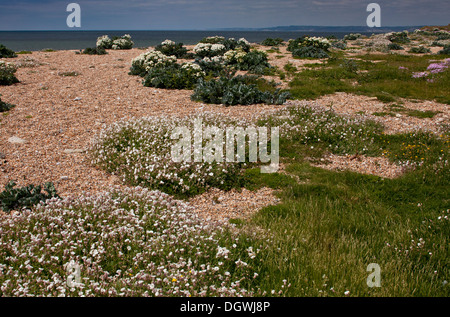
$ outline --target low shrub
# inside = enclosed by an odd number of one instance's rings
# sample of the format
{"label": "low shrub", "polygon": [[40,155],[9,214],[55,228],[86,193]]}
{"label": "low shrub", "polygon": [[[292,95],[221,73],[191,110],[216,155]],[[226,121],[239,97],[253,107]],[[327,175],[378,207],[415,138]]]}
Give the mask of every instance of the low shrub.
{"label": "low shrub", "polygon": [[396,43],[392,43],[388,44],[388,49],[391,50],[403,50],[404,48],[398,44]]}
{"label": "low shrub", "polygon": [[419,47],[411,47],[409,51],[409,53],[420,54],[426,54],[431,53],[431,50],[422,45],[417,46]]}
{"label": "low shrub", "polygon": [[121,37],[113,37],[112,39],[107,35],[102,36],[97,39],[96,46],[105,49],[112,49],[116,50],[125,49],[130,49],[132,48],[134,44],[129,34],[126,34]]}
{"label": "low shrub", "polygon": [[266,46],[274,47],[279,46],[282,44],[283,44],[284,40],[281,38],[267,38],[261,42],[261,45]]}
{"label": "low shrub", "polygon": [[404,44],[410,43],[411,41],[408,36],[410,34],[406,31],[402,31],[404,32],[394,32],[388,35],[387,38],[389,40],[393,43]]}
{"label": "low shrub", "polygon": [[175,64],[177,59],[175,56],[167,56],[161,52],[154,50],[149,51],[141,54],[132,60],[132,65],[129,74],[132,75],[138,75],[144,77],[148,72],[150,68],[154,67],[165,66],[169,66]]}
{"label": "low shrub", "polygon": [[227,73],[227,67],[223,56],[218,56],[210,58],[208,57],[201,58],[197,58],[195,61],[201,68],[206,74],[208,76],[218,77]]}
{"label": "low shrub", "polygon": [[237,76],[232,78],[225,77],[221,77],[218,79],[213,79],[206,81],[201,79],[195,88],[194,93],[191,97],[192,100],[205,102],[206,103],[230,105],[245,105],[262,103],[273,104],[283,104],[289,96],[289,92],[281,92],[279,88],[274,91],[263,91],[258,88],[256,84],[252,83],[248,83],[248,76]]}
{"label": "low shrub", "polygon": [[345,35],[343,39],[343,40],[348,41],[346,40],[352,41],[356,40],[362,37],[362,34],[358,33],[351,33],[346,35]]}
{"label": "low shrub", "polygon": [[12,210],[18,210],[24,208],[29,208],[41,202],[54,197],[58,198],[59,197],[53,183],[49,182],[44,184],[44,189],[46,192],[46,194],[41,192],[42,188],[39,184],[38,186],[30,185],[19,188],[14,188],[16,184],[14,181],[10,181],[5,187],[4,191],[0,193],[0,206],[5,212],[9,212]]}
{"label": "low shrub", "polygon": [[87,48],[82,51],[81,50],[81,54],[92,55],[103,55],[107,54],[106,50],[102,47],[97,47],[93,48]]}
{"label": "low shrub", "polygon": [[344,50],[347,48],[347,45],[345,41],[335,41],[331,43],[332,47],[337,49]]}
{"label": "low shrub", "polygon": [[16,106],[5,102],[0,99],[0,112],[5,112],[10,110],[14,107]]}
{"label": "low shrub", "polygon": [[17,54],[12,50],[5,47],[4,45],[0,44],[0,58],[12,58],[17,57]]}
{"label": "low shrub", "polygon": [[438,52],[438,54],[443,55],[450,55],[450,45],[446,45],[445,47],[444,45],[444,48]]}
{"label": "low shrub", "polygon": [[183,45],[183,43],[177,43],[173,41],[169,40],[165,40],[160,44],[155,47],[155,50],[158,51],[162,52],[164,55],[169,56],[175,56],[178,58],[183,58],[188,59],[193,57],[193,54],[188,54],[188,50]]}
{"label": "low shrub", "polygon": [[267,54],[263,51],[253,50],[248,53],[238,49],[230,51],[224,54],[225,63],[233,67],[238,70],[248,71],[254,74],[265,74],[270,67],[271,69],[271,65],[269,64]]}
{"label": "low shrub", "polygon": [[195,57],[199,58],[220,56],[224,54],[227,50],[227,48],[222,44],[201,43],[200,43],[195,46],[193,50],[195,54]]}
{"label": "low shrub", "polygon": [[19,82],[20,81],[16,78],[15,73],[17,71],[17,67],[13,64],[4,62],[5,61],[0,61],[0,85],[11,85]]}
{"label": "low shrub", "polygon": [[303,58],[315,58],[319,59],[328,58],[329,56],[327,52],[323,49],[315,47],[309,46],[304,46],[306,47],[301,47],[293,50],[292,52],[292,56],[294,57]]}
{"label": "low shrub", "polygon": [[193,89],[198,80],[204,77],[205,75],[200,66],[194,63],[186,63],[182,65],[174,63],[168,66],[151,67],[144,78],[144,86],[150,87],[170,89]]}

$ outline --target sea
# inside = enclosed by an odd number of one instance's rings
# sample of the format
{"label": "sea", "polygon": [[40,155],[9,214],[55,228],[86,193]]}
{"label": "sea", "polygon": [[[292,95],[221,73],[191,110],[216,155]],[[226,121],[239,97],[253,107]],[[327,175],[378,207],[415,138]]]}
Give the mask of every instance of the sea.
{"label": "sea", "polygon": [[[103,35],[109,35],[111,38],[115,36],[121,36],[125,34],[130,34],[134,43],[134,47],[140,47],[144,48],[157,45],[167,39],[187,45],[197,44],[204,37],[217,35],[237,39],[244,38],[252,43],[259,43],[268,38],[281,38],[285,40],[294,39],[298,38],[304,35],[328,37],[333,36],[340,39],[350,32],[314,32],[292,31],[184,31],[128,31],[124,30],[112,31],[106,31],[0,31],[0,43],[10,49],[17,51],[37,51],[46,49],[61,50],[80,50],[89,47],[95,47],[97,38]],[[370,35],[373,33],[368,33],[365,35]]]}

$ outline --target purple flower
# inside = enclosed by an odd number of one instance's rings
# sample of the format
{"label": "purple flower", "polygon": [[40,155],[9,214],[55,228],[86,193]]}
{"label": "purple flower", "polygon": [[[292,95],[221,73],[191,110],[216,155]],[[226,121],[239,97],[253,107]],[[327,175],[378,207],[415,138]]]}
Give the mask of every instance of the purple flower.
{"label": "purple flower", "polygon": [[431,71],[431,73],[439,73],[444,71],[449,67],[443,63],[433,63],[428,66],[427,70]]}
{"label": "purple flower", "polygon": [[427,77],[428,75],[428,73],[426,72],[416,72],[412,74],[412,77],[415,78],[420,78]]}

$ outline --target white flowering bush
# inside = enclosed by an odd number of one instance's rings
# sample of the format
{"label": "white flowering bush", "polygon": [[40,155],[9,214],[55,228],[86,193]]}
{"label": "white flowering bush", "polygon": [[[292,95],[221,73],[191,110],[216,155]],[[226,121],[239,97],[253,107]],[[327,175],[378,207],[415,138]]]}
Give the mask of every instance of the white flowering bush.
{"label": "white flowering bush", "polygon": [[164,55],[171,56],[175,56],[178,58],[183,58],[187,59],[192,57],[192,53],[188,53],[188,49],[183,46],[183,43],[177,43],[173,41],[169,40],[165,40],[155,47],[155,50],[162,52]]}
{"label": "white flowering bush", "polygon": [[207,57],[211,57],[223,55],[226,51],[226,47],[222,44],[201,43],[198,43],[194,48],[193,50],[196,56],[202,58]]}
{"label": "white flowering bush", "polygon": [[[170,138],[176,127],[188,127],[193,134],[194,128],[194,120],[200,118],[204,127],[209,126],[217,126],[223,130],[234,122],[223,116],[204,113],[198,116],[189,116],[184,118],[170,117],[152,117],[135,119],[118,122],[105,129],[97,136],[91,148],[92,158],[92,163],[109,172],[118,175],[126,184],[137,185],[160,190],[167,193],[184,197],[195,195],[202,192],[211,187],[227,190],[233,188],[241,188],[243,180],[240,173],[247,164],[238,162],[209,162],[202,157],[202,162],[194,162],[194,156],[197,149],[192,141],[190,161],[175,162],[172,156],[172,146],[180,141]],[[245,126],[245,121],[238,126]]]}
{"label": "white flowering bush", "polygon": [[245,52],[241,49],[237,49],[235,50],[231,50],[227,51],[224,55],[224,60],[225,58],[226,63],[231,64],[238,64],[243,62],[245,57],[247,53]]}
{"label": "white flowering bush", "polygon": [[151,68],[158,67],[163,67],[172,65],[176,63],[177,59],[175,56],[167,56],[161,52],[155,50],[151,50],[141,54],[132,60],[132,65],[130,71],[130,75],[136,75],[145,76]]}
{"label": "white flowering bush", "polygon": [[107,35],[103,35],[103,36],[97,38],[96,45],[96,47],[106,49],[110,49],[112,46],[112,42],[111,38]]}
{"label": "white flowering bush", "polygon": [[211,36],[203,38],[199,43],[217,44],[222,43],[225,39],[225,37],[215,35],[217,36]]}
{"label": "white flowering bush", "polygon": [[46,203],[7,217],[0,218],[0,297],[65,296],[70,297],[117,296],[157,296],[161,297],[216,296],[248,296],[265,294],[258,286],[261,261],[265,247],[255,239],[243,233],[200,220],[186,204],[160,192],[137,187],[121,190],[113,189],[108,192],[95,195],[84,194],[76,198],[50,199]]}
{"label": "white flowering bush", "polygon": [[131,36],[128,34],[126,34],[121,37],[114,37],[112,40],[108,35],[104,35],[98,38],[97,39],[96,46],[97,48],[110,49],[118,50],[123,49],[131,49],[135,43],[131,40]]}

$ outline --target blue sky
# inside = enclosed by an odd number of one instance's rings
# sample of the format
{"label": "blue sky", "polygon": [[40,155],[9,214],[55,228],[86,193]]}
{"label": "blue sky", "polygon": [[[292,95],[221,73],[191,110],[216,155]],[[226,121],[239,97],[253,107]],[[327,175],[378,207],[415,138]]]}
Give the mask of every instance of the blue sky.
{"label": "blue sky", "polygon": [[81,30],[171,30],[246,27],[266,27],[288,25],[310,25],[333,26],[365,25],[368,14],[365,9],[369,3],[375,2],[381,5],[381,26],[446,25],[450,23],[450,0],[375,0],[364,1],[358,0],[77,0],[41,0],[37,1],[27,0],[0,0],[0,30],[69,30],[65,20],[70,13],[66,11],[67,5],[72,2],[80,4],[81,10]]}

